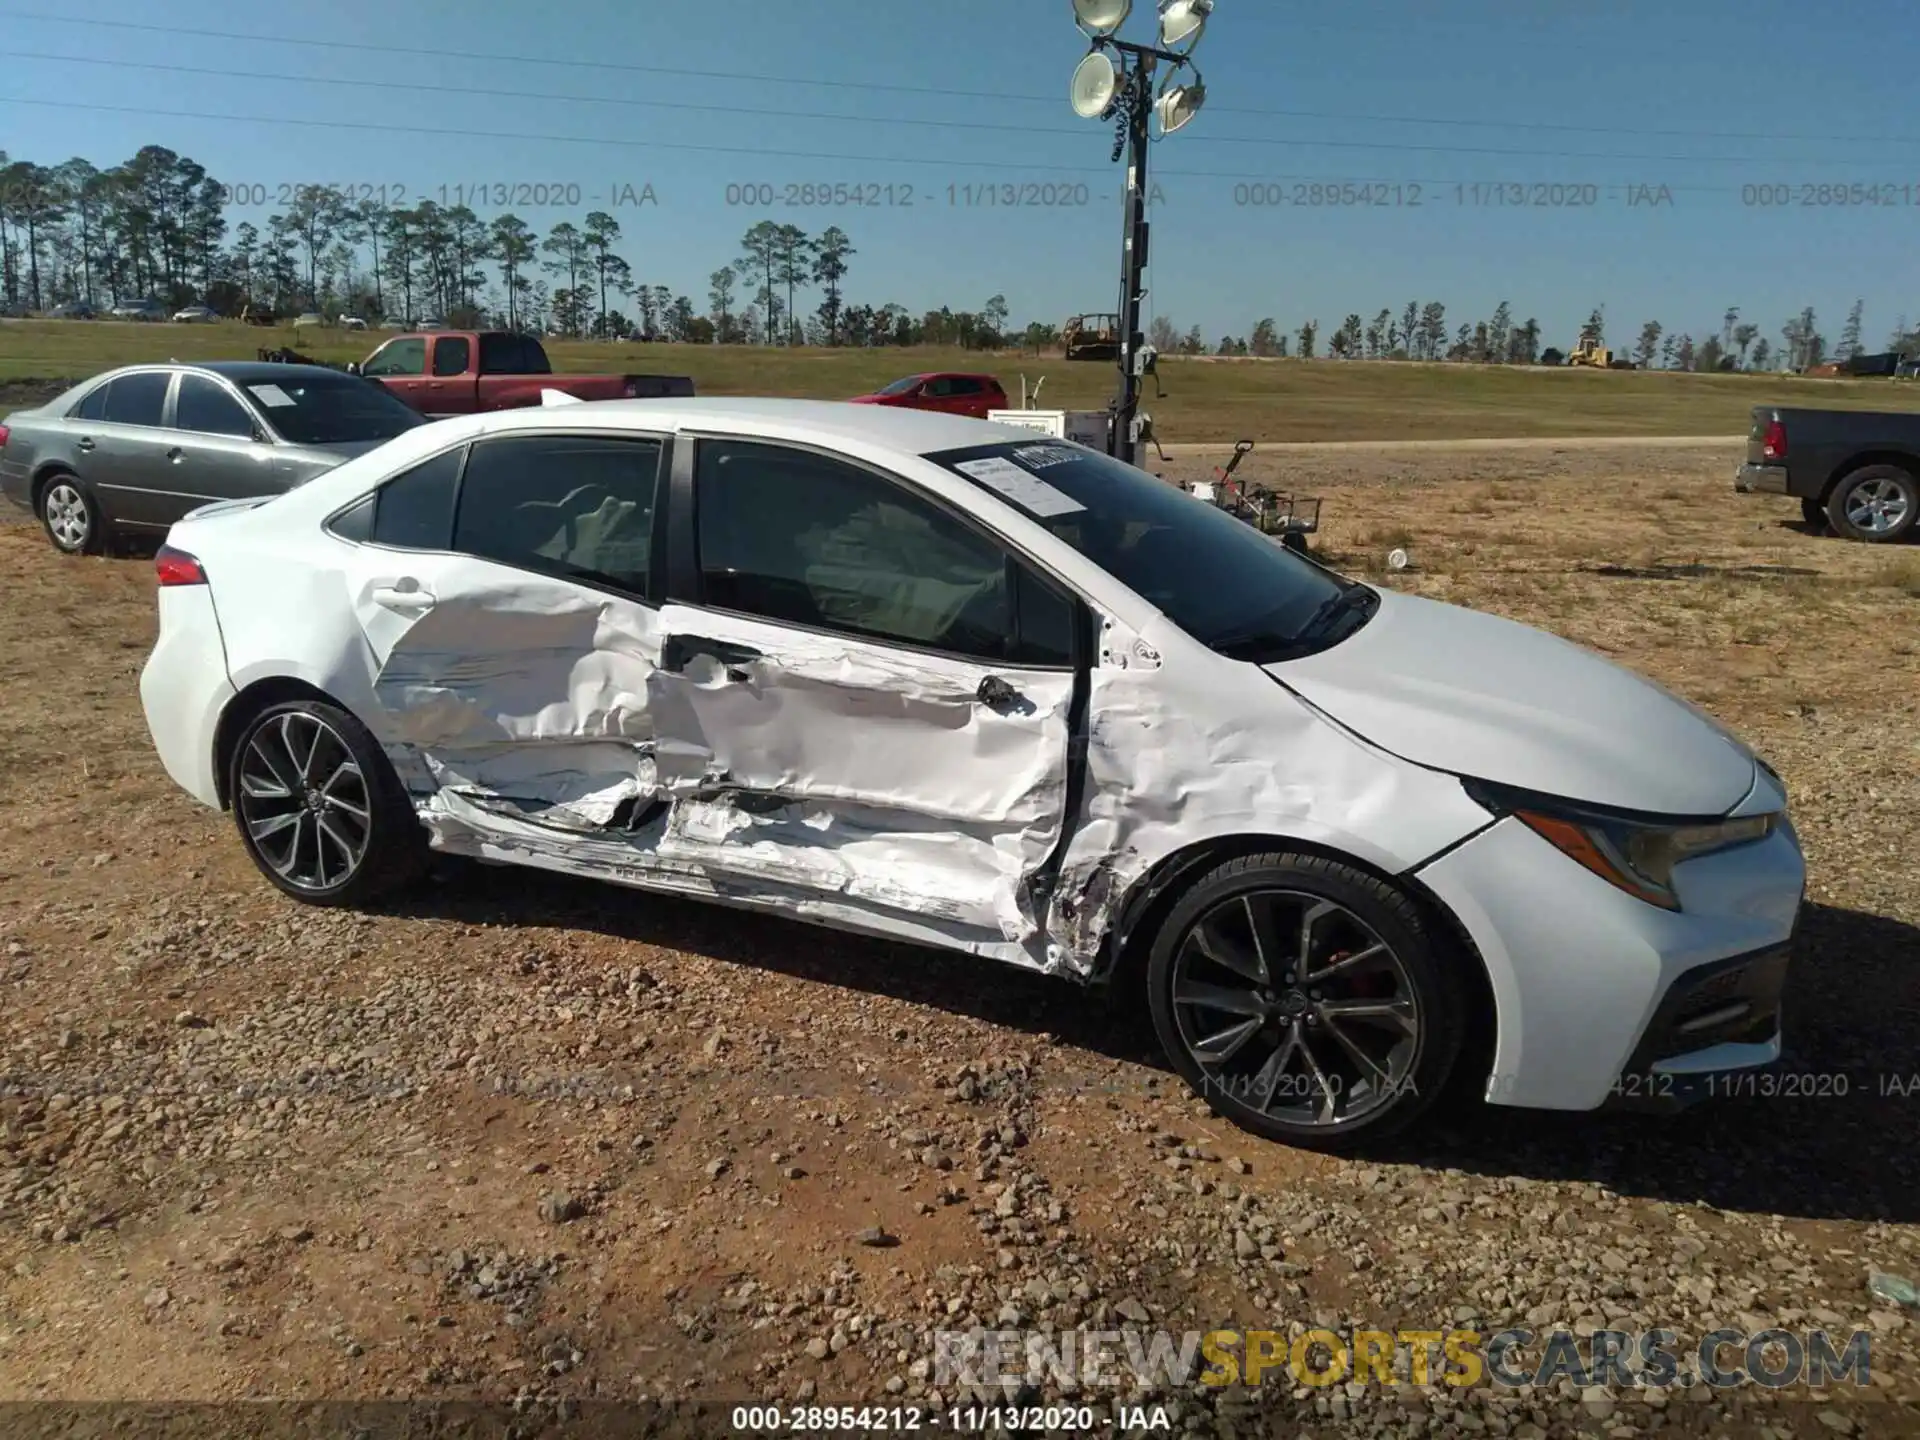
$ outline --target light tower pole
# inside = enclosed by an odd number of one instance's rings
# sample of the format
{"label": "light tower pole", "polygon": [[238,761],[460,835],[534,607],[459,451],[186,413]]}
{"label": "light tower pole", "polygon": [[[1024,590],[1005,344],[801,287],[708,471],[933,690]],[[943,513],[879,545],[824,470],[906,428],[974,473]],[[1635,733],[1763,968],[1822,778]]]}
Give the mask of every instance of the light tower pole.
{"label": "light tower pole", "polygon": [[[1126,158],[1118,349],[1119,386],[1110,408],[1108,452],[1130,464],[1137,461],[1136,425],[1147,346],[1139,324],[1149,255],[1149,223],[1147,217],[1147,160],[1152,120],[1158,117],[1163,137],[1188,123],[1204,102],[1205,88],[1190,58],[1213,7],[1213,0],[1159,0],[1160,44],[1152,46],[1117,39],[1116,33],[1131,9],[1131,0],[1073,0],[1077,25],[1092,39],[1091,48],[1074,73],[1070,103],[1083,118],[1113,119],[1116,128],[1111,160]],[[1166,82],[1156,96],[1153,79],[1162,61],[1171,65]],[[1191,84],[1174,84],[1181,68],[1195,69]]]}

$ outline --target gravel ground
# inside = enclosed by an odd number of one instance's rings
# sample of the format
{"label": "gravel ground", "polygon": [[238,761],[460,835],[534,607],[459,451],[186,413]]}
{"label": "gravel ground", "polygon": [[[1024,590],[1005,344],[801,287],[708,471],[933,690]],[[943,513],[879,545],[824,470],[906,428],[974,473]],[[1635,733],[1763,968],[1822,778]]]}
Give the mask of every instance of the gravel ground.
{"label": "gravel ground", "polygon": [[[1895,1434],[1920,1432],[1919,1314],[1868,1294],[1869,1268],[1920,1280],[1920,895],[1915,647],[1920,641],[1920,560],[1803,533],[1777,502],[1736,500],[1724,449],[1520,454],[1256,456],[1251,473],[1326,495],[1328,553],[1383,582],[1512,614],[1623,658],[1728,718],[1787,775],[1813,873],[1804,944],[1789,994],[1790,1089],[1722,1101],[1678,1119],[1457,1110],[1390,1155],[1335,1161],[1263,1144],[1208,1116],[1161,1066],[1132,1006],[953,957],[520,871],[452,869],[387,911],[350,915],[297,908],[253,876],[227,822],[175,793],[151,754],[133,687],[153,630],[150,570],[137,559],[62,561],[26,526],[0,528],[8,598],[0,642],[0,1366],[0,1399],[705,1400],[936,1405],[1009,1396],[937,1385],[933,1332],[987,1328],[1545,1329],[1870,1331],[1871,1384],[1766,1388],[1246,1386],[1037,1392],[1097,1409],[1152,1401],[1183,1434]],[[1395,544],[1415,555],[1408,571],[1375,573]]]}

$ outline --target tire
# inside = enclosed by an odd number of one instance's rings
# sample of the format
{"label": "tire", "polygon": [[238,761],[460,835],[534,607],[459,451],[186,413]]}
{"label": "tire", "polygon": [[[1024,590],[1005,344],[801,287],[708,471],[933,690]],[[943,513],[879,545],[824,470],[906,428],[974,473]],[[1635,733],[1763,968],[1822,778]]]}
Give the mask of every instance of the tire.
{"label": "tire", "polygon": [[[1351,866],[1317,856],[1270,852],[1225,862],[1202,875],[1172,906],[1154,937],[1146,975],[1154,1027],[1171,1064],[1217,1115],[1258,1136],[1308,1149],[1340,1153],[1383,1141],[1413,1123],[1442,1095],[1464,1048],[1467,986],[1416,906],[1390,885]],[[1298,985],[1302,930],[1308,934],[1307,958],[1325,977],[1319,985]],[[1223,1005],[1193,1002],[1196,994]],[[1270,984],[1256,983],[1263,968]]]}
{"label": "tire", "polygon": [[351,714],[325,701],[293,700],[268,706],[242,729],[228,760],[228,792],[241,841],[261,873],[280,890],[300,901],[321,906],[357,906],[406,885],[423,873],[428,855],[425,833],[395,772],[371,734]]}
{"label": "tire", "polygon": [[1870,543],[1896,543],[1911,535],[1920,519],[1920,486],[1912,472],[1895,465],[1874,464],[1850,472],[1835,485],[1826,503],[1826,515],[1834,530],[1843,537]]}
{"label": "tire", "polygon": [[106,549],[109,529],[97,501],[83,481],[71,473],[59,472],[50,477],[41,491],[36,508],[48,538],[58,551],[71,555],[98,555]]}
{"label": "tire", "polygon": [[1831,529],[1825,503],[1820,500],[1812,498],[1802,498],[1800,502],[1803,521],[1811,532],[1818,535],[1824,535]]}

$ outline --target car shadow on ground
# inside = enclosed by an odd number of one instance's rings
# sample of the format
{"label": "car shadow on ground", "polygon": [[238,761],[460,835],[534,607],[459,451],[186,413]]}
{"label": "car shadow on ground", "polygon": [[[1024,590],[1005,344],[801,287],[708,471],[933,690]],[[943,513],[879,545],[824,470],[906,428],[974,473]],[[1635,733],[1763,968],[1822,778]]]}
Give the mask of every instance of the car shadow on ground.
{"label": "car shadow on ground", "polygon": [[1592,1181],[1624,1195],[1807,1218],[1915,1223],[1920,1217],[1920,981],[1920,926],[1848,909],[1810,903],[1804,914],[1785,999],[1785,1056],[1777,1073],[1732,1082],[1733,1091],[1674,1115],[1571,1115],[1481,1106],[1440,1130],[1406,1158],[1474,1173]]}
{"label": "car shadow on ground", "polygon": [[[1814,903],[1806,909],[1786,1000],[1787,1055],[1779,1073],[1753,1083],[1752,1093],[1713,1098],[1678,1114],[1566,1114],[1457,1103],[1376,1158],[1483,1175],[1597,1183],[1624,1195],[1745,1212],[1855,1221],[1920,1222],[1920,926]],[[393,913],[510,925],[567,927],[937,1009],[1141,1067],[1140,1085],[1169,1079],[1141,1004],[989,961],[862,937],[698,901],[627,893],[594,882],[464,863],[446,868],[437,883],[394,904]]]}

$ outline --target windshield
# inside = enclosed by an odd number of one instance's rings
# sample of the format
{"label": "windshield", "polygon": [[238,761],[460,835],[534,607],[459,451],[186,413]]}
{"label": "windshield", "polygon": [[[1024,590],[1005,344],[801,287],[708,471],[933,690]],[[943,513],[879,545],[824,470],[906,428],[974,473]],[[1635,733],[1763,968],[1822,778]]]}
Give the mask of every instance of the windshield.
{"label": "windshield", "polygon": [[887,396],[907,394],[916,390],[925,378],[920,375],[912,375],[895,381],[874,393]]}
{"label": "windshield", "polygon": [[1364,624],[1378,598],[1369,588],[1348,581],[1291,552],[1252,526],[1134,466],[1076,444],[1048,439],[1031,442],[1007,442],[942,452],[927,457],[1017,505],[1058,537],[1166,614],[1181,629],[1222,654],[1251,661],[1280,660],[1324,648]]}
{"label": "windshield", "polygon": [[290,443],[312,445],[383,441],[425,422],[424,418],[375,382],[347,375],[317,374],[310,377],[246,385],[247,392],[263,410],[275,430]]}

